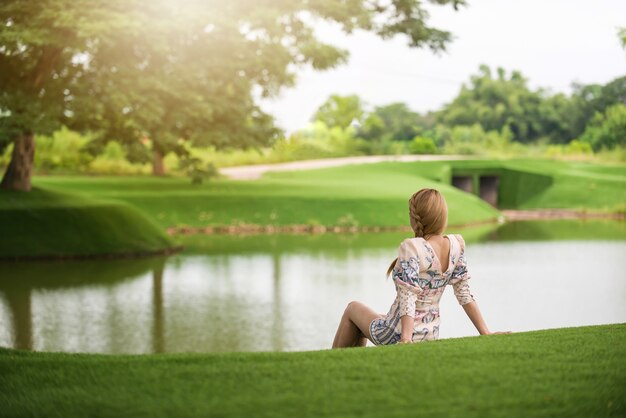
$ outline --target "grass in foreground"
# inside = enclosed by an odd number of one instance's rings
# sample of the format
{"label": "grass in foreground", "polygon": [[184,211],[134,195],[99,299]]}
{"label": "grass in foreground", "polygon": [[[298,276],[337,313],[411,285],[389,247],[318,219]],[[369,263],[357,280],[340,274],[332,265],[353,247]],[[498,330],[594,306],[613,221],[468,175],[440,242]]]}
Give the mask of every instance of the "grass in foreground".
{"label": "grass in foreground", "polygon": [[178,416],[305,417],[334,416],[339,417],[452,416],[582,416],[625,416],[626,407],[626,324],[539,331],[509,335],[456,339],[404,346],[294,353],[251,353],[118,356],[38,353],[0,349],[0,409],[5,416]]}

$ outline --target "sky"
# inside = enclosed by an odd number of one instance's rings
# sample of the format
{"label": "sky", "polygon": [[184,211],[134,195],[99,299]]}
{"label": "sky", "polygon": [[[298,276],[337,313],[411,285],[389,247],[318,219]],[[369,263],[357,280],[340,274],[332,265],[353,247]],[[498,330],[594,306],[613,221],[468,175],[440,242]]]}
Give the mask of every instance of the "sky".
{"label": "sky", "polygon": [[422,113],[438,109],[455,98],[462,84],[469,81],[470,76],[477,73],[480,64],[488,64],[494,72],[496,67],[503,67],[509,75],[512,70],[520,71],[532,89],[541,88],[553,93],[571,93],[571,83],[576,82],[586,84],[597,83],[604,84],[619,76],[626,75],[626,51],[622,48],[617,35],[618,27],[626,27],[626,0],[468,0],[468,6],[456,11],[450,6],[426,5],[431,16],[429,22],[431,26],[452,32],[454,39],[445,52],[437,55],[427,49],[408,48],[406,38],[398,37],[384,41],[373,34],[360,31],[346,36],[337,26],[321,21],[315,24],[316,32],[321,40],[346,49],[351,53],[348,63],[331,70],[321,72],[306,68],[299,69],[295,87],[283,89],[279,96],[262,102],[262,108],[275,116],[277,125],[289,132],[302,128],[307,124],[318,107],[332,94],[348,95],[357,93],[366,103],[368,109],[395,102],[405,102],[414,110]]}

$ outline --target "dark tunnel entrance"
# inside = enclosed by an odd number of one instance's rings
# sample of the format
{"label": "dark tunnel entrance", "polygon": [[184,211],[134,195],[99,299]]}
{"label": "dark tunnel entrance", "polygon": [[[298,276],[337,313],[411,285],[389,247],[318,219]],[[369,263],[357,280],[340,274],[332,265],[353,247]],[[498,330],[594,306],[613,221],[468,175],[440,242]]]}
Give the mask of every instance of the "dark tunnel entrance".
{"label": "dark tunnel entrance", "polygon": [[473,193],[473,180],[472,176],[453,176],[452,179],[452,184],[453,186],[462,190],[469,193]]}
{"label": "dark tunnel entrance", "polygon": [[480,176],[479,183],[479,194],[480,198],[484,200],[492,206],[497,207],[498,203],[498,195],[500,180],[499,176]]}
{"label": "dark tunnel entrance", "polygon": [[500,176],[491,174],[487,175],[476,174],[464,175],[453,175],[451,181],[453,186],[468,193],[473,193],[491,205],[497,208],[499,199]]}

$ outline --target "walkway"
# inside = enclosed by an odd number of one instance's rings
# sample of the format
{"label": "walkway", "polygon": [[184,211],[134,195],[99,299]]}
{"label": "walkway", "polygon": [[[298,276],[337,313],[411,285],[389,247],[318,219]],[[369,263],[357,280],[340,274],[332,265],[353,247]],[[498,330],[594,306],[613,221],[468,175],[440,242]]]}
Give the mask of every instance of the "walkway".
{"label": "walkway", "polygon": [[245,166],[228,167],[219,169],[221,174],[231,179],[242,180],[253,180],[258,179],[264,174],[268,172],[276,172],[306,170],[313,169],[335,167],[356,164],[368,164],[384,162],[444,161],[447,160],[457,160],[474,158],[470,156],[450,155],[384,155],[382,156],[363,156],[336,158],[309,160],[298,161],[283,163]]}

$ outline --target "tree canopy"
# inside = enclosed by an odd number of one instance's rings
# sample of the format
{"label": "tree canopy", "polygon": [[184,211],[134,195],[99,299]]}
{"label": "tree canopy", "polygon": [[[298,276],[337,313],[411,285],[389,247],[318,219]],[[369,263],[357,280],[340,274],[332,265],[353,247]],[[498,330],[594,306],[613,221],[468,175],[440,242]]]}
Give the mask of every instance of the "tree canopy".
{"label": "tree canopy", "polygon": [[[405,35],[411,47],[427,47],[434,51],[443,50],[452,37],[450,33],[427,25],[428,13],[423,2],[416,0],[285,0],[186,0],[179,2],[164,0],[4,0],[0,6],[0,115],[0,150],[26,133],[48,133],[63,124],[76,128],[102,132],[102,138],[112,138],[136,145],[141,138],[148,137],[166,151],[181,139],[193,141],[197,145],[211,144],[220,147],[266,144],[275,132],[272,118],[258,107],[258,97],[275,95],[283,86],[294,84],[297,67],[305,64],[321,70],[340,64],[347,58],[347,51],[319,41],[312,28],[319,19],[335,22],[347,33],[360,29],[370,31],[384,38]],[[431,4],[461,6],[465,0],[430,0]]]}
{"label": "tree canopy", "polygon": [[495,77],[488,66],[481,64],[478,74],[471,76],[469,85],[463,85],[457,97],[437,114],[437,118],[440,123],[451,126],[470,126],[477,123],[486,131],[501,131],[505,128],[511,132],[513,140],[526,143],[544,139],[553,143],[566,143],[581,135],[590,119],[597,113],[616,103],[626,103],[626,77],[620,77],[604,85],[591,84],[587,85],[574,84],[571,97],[561,93],[553,94],[542,89],[532,90],[527,86],[527,81],[519,71],[512,71],[508,77],[504,69],[498,68]]}
{"label": "tree canopy", "polygon": [[599,150],[603,148],[612,149],[619,146],[626,147],[626,105],[620,103],[607,107],[603,113],[598,112],[594,115],[581,137],[582,142],[589,143],[595,151]]}
{"label": "tree canopy", "polygon": [[444,124],[452,126],[480,123],[485,131],[500,130],[505,126],[512,132],[514,139],[523,142],[528,142],[537,138],[541,133],[541,123],[537,114],[542,101],[541,93],[530,91],[527,85],[527,80],[517,71],[512,71],[509,77],[503,68],[497,68],[497,76],[493,76],[491,69],[485,65],[481,65],[478,74],[471,76],[469,85],[463,85],[457,97],[439,113],[439,121]]}
{"label": "tree canopy", "polygon": [[314,115],[312,120],[324,122],[329,127],[336,127],[347,128],[354,121],[361,123],[364,113],[363,104],[359,96],[355,95],[344,96],[336,95],[331,95],[318,109]]}

